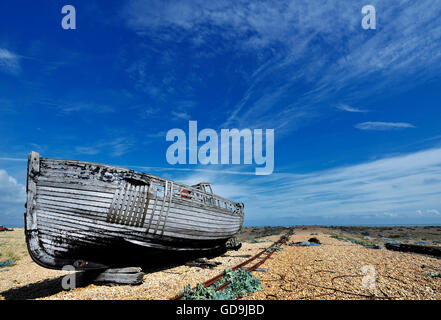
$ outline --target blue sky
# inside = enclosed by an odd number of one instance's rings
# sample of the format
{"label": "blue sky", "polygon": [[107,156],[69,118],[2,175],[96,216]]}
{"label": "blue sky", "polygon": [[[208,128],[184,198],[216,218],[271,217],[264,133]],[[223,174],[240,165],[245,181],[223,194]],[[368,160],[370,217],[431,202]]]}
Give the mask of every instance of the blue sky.
{"label": "blue sky", "polygon": [[[211,181],[217,194],[245,203],[245,225],[343,224],[441,224],[441,8],[429,0],[411,1],[165,1],[1,1],[0,3],[0,225],[22,225],[25,197],[26,157],[32,149],[43,156],[92,161],[129,167],[187,183]],[[253,165],[169,165],[166,161],[166,132],[174,127],[188,131],[188,120],[196,120],[200,129],[271,128],[275,130],[275,169],[271,176],[255,176]],[[363,30],[361,8],[367,4],[375,5],[377,17],[376,30]],[[76,7],[76,30],[63,30],[61,9],[66,3]]]}

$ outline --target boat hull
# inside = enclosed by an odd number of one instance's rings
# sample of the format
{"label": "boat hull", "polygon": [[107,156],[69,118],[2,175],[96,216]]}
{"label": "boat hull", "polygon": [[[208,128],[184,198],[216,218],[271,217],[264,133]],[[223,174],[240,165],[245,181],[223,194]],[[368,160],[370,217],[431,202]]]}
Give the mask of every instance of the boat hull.
{"label": "boat hull", "polygon": [[25,220],[28,249],[32,258],[41,265],[48,268],[60,269],[67,265],[74,265],[77,269],[98,268],[133,263],[137,260],[144,264],[166,257],[176,257],[191,253],[221,250],[228,239],[232,237],[241,229],[243,221],[243,205],[169,180],[123,168],[87,162],[41,158],[38,153],[32,152],[29,157],[28,165],[27,198]]}

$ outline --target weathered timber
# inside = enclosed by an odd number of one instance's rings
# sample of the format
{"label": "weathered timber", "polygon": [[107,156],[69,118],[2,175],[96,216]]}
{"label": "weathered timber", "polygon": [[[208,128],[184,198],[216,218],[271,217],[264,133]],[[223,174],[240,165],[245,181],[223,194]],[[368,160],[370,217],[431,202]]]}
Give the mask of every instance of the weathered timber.
{"label": "weathered timber", "polygon": [[398,244],[386,243],[385,246],[387,249],[396,251],[407,252],[417,253],[430,255],[438,257],[441,257],[441,247],[434,246],[430,246],[411,244]]}
{"label": "weathered timber", "polygon": [[221,264],[221,262],[208,260],[207,258],[198,258],[198,259],[191,261],[187,262],[186,265],[188,266],[204,268],[213,268]]}
{"label": "weathered timber", "polygon": [[237,251],[242,247],[242,243],[240,243],[234,236],[227,241],[226,246],[227,250],[232,250]]}
{"label": "weathered timber", "polygon": [[[266,273],[268,272],[268,268],[256,268],[252,270],[256,272]],[[240,269],[247,270],[249,269],[247,267],[243,267]]]}
{"label": "weathered timber", "polygon": [[227,257],[242,258],[250,258],[251,256],[250,254],[240,255],[233,255],[225,254],[221,256],[223,257]]}
{"label": "weathered timber", "polygon": [[113,267],[132,262],[139,258],[143,263],[187,252],[205,252],[207,257],[214,252],[223,252],[227,241],[241,229],[243,222],[243,204],[233,202],[212,193],[211,186],[207,183],[189,186],[155,176],[119,167],[81,161],[52,159],[40,157],[39,153],[33,152],[29,155],[27,187],[26,236],[29,251],[34,261],[47,268],[61,269],[64,265],[73,264],[77,261],[88,261],[78,269],[96,269]]}
{"label": "weathered timber", "polygon": [[143,278],[145,274],[140,267],[127,267],[125,268],[120,268],[108,269],[102,272],[96,271],[86,271],[84,277],[89,282],[98,284],[115,285],[138,285],[143,283]]}

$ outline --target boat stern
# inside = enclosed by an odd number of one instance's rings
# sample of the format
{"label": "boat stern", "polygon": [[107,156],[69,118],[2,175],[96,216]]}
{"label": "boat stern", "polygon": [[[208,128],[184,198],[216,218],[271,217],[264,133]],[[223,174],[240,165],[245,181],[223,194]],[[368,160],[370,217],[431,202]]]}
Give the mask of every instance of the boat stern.
{"label": "boat stern", "polygon": [[34,262],[43,267],[51,269],[61,269],[66,266],[73,266],[76,270],[97,269],[104,269],[109,267],[102,264],[82,260],[56,257],[48,253],[45,249],[41,241],[37,222],[38,218],[37,211],[37,179],[40,172],[40,155],[36,152],[32,151],[28,157],[27,180],[26,188],[27,194],[27,198],[25,206],[26,210],[24,217],[26,243],[29,254]]}

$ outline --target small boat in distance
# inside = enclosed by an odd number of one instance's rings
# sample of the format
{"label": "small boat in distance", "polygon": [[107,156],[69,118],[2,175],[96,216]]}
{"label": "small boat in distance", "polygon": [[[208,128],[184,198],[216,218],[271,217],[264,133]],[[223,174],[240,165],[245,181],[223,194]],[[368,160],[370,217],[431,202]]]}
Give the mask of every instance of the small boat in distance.
{"label": "small boat in distance", "polygon": [[142,261],[145,265],[157,259],[184,253],[205,252],[224,249],[227,241],[234,236],[242,227],[244,216],[242,203],[236,203],[213,194],[211,185],[207,183],[189,186],[148,174],[119,167],[88,162],[43,158],[37,152],[31,152],[28,159],[27,196],[25,219],[25,231],[28,250],[33,260],[45,268],[60,269],[67,265],[72,265],[77,269],[99,269],[123,264],[129,261]]}

